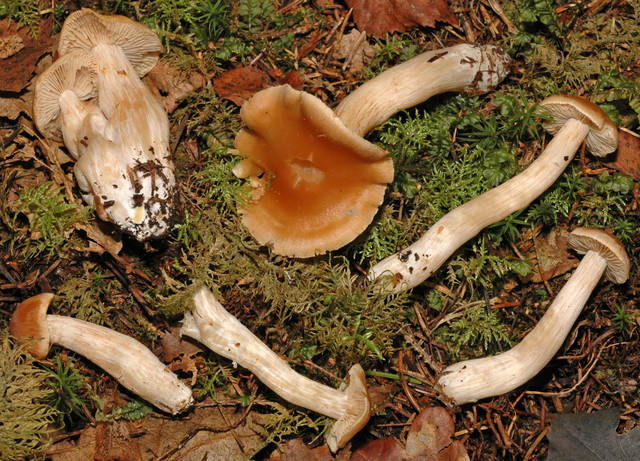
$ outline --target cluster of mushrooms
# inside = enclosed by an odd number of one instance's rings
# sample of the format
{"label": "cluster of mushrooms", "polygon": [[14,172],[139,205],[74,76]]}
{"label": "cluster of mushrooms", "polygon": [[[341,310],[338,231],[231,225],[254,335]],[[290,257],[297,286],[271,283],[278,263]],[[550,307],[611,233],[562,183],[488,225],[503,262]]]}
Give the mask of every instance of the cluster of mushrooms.
{"label": "cluster of mushrooms", "polygon": [[[340,248],[361,234],[371,223],[395,173],[388,153],[364,139],[365,134],[396,113],[442,92],[461,91],[484,94],[497,86],[508,73],[509,57],[497,47],[464,44],[426,52],[377,76],[350,94],[333,110],[313,96],[284,85],[261,90],[242,106],[241,116],[246,126],[237,136],[235,146],[244,159],[233,169],[236,176],[250,179],[253,198],[240,209],[243,222],[257,241],[270,247],[274,253],[303,259]],[[142,240],[163,235],[172,216],[175,176],[168,149],[168,121],[165,112],[139,78],[156,63],[162,46],[148,28],[123,17],[106,17],[85,9],[72,14],[65,23],[60,37],[59,58],[37,81],[35,108],[36,125],[45,136],[63,140],[76,162],[75,173],[86,200],[95,206],[99,216]],[[539,105],[550,117],[544,128],[555,135],[539,157],[520,174],[448,213],[411,246],[371,267],[369,278],[391,293],[411,289],[429,278],[458,248],[488,226],[531,203],[557,180],[584,141],[590,152],[601,157],[617,149],[617,128],[599,107],[579,97],[558,95],[547,98]],[[466,361],[449,366],[440,374],[436,387],[445,403],[462,404],[508,392],[527,382],[543,368],[557,352],[601,277],[615,283],[625,283],[631,264],[622,244],[610,232],[580,227],[570,234],[569,244],[585,256],[536,327],[514,348],[495,356]],[[192,297],[193,309],[185,314],[180,332],[249,370],[283,399],[337,420],[325,439],[333,452],[344,446],[369,421],[370,405],[364,370],[357,363],[349,369],[348,384],[337,389],[315,382],[295,372],[287,363],[224,309],[208,288],[200,287]],[[134,339],[106,328],[76,319],[46,314],[54,295],[46,292],[21,302],[11,318],[11,334],[18,338],[39,338],[29,349],[34,358],[45,358],[52,343],[80,353],[112,375],[121,384],[161,410],[174,414],[187,410],[193,403],[191,390],[147,348]],[[269,129],[276,124],[291,127],[283,134]]]}

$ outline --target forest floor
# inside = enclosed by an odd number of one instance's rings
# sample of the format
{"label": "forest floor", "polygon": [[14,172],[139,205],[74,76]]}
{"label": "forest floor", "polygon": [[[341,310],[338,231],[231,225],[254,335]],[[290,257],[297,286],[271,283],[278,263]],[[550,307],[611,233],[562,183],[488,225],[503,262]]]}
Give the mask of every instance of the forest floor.
{"label": "forest floor", "polygon": [[[572,3],[529,0],[442,1],[322,0],[140,0],[5,0],[0,12],[0,326],[3,340],[8,337],[10,316],[19,302],[44,291],[56,294],[50,313],[71,316],[113,328],[144,343],[194,391],[194,407],[174,417],[152,408],[82,356],[54,346],[46,359],[26,363],[42,376],[47,432],[30,447],[22,438],[0,437],[6,459],[43,455],[52,460],[302,459],[343,460],[423,459],[526,460],[561,459],[565,449],[587,461],[590,442],[606,451],[640,444],[640,308],[638,304],[640,235],[640,5],[638,0],[587,0]],[[505,80],[488,94],[441,94],[395,115],[366,135],[368,140],[388,151],[396,169],[382,205],[365,232],[346,246],[312,258],[289,258],[257,243],[242,222],[241,212],[249,194],[248,180],[235,178],[231,169],[242,159],[233,142],[243,125],[239,108],[260,89],[285,84],[312,94],[332,108],[368,79],[418,54],[462,43],[494,44],[504,49],[512,60]],[[79,8],[128,16],[157,32],[165,49],[159,64],[142,80],[161,100],[170,120],[172,150],[178,182],[178,218],[163,238],[140,242],[100,219],[84,201],[74,175],[74,161],[65,145],[44,137],[34,124],[32,106],[35,79],[57,58],[57,38],[66,17]],[[449,211],[525,170],[550,141],[538,103],[556,93],[578,95],[598,104],[618,126],[618,151],[599,159],[582,147],[557,181],[530,205],[480,232],[458,249],[428,280],[401,294],[385,292],[365,277],[377,262],[407,247]],[[610,230],[623,244],[632,260],[629,281],[619,285],[601,280],[557,355],[537,376],[514,391],[468,404],[450,405],[434,388],[442,369],[455,362],[509,350],[532,330],[583,257],[567,247],[568,234],[578,226]],[[344,382],[350,367],[359,362],[366,372],[372,406],[371,420],[344,448],[333,455],[323,440],[334,420],[285,402],[248,371],[178,334],[194,287],[205,285],[228,310],[299,373],[333,388]],[[0,399],[8,399],[8,368],[0,371]],[[18,418],[3,403],[2,418]]]}

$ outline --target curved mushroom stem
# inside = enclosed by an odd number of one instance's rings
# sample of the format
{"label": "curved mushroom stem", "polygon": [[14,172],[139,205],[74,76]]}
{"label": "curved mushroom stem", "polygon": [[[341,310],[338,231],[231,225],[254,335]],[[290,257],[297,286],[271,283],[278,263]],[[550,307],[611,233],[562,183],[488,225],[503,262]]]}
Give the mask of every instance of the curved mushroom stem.
{"label": "curved mushroom stem", "polygon": [[337,420],[327,438],[327,442],[331,450],[335,451],[345,445],[368,421],[370,408],[364,372],[359,365],[355,365],[349,370],[350,383],[346,389],[335,389],[316,382],[297,373],[282,359],[233,316],[229,314],[208,289],[202,288],[194,296],[195,312],[185,314],[181,334],[194,338],[216,353],[234,361],[254,373],[257,378],[284,399],[294,404],[314,411]]}
{"label": "curved mushroom stem", "polygon": [[51,343],[60,345],[85,357],[114,377],[119,383],[161,410],[175,414],[187,409],[192,404],[192,394],[190,389],[183,383],[146,347],[135,339],[117,332],[111,329],[73,318],[55,315],[46,315],[46,321]]}
{"label": "curved mushroom stem", "polygon": [[344,98],[335,110],[336,115],[351,129],[362,136],[401,110],[412,107],[438,94],[451,91],[465,91],[486,92],[493,88],[507,75],[510,59],[506,53],[497,47],[465,44],[423,53],[403,63],[389,69],[368,81]]}
{"label": "curved mushroom stem", "polygon": [[552,185],[565,169],[588,134],[590,129],[586,124],[576,119],[569,119],[552,139],[541,155],[525,170],[502,184],[480,195],[451,211],[434,224],[420,239],[405,249],[379,262],[372,267],[368,275],[369,280],[379,279],[388,289],[399,292],[415,287],[431,276],[459,247],[489,225],[497,222],[526,206]]}
{"label": "curved mushroom stem", "polygon": [[504,394],[524,384],[542,370],[561,347],[574,323],[582,311],[588,299],[607,267],[607,261],[596,251],[588,251],[577,268],[534,329],[518,344],[508,351],[494,356],[460,362],[445,368],[434,388],[444,394],[446,400],[458,404],[473,402],[483,398]]}

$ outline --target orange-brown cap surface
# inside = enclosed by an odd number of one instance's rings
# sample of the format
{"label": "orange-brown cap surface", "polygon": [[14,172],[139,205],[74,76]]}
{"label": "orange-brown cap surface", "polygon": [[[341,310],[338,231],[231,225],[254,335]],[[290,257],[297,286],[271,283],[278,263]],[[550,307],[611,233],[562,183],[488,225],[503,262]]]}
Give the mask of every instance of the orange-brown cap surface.
{"label": "orange-brown cap surface", "polygon": [[296,257],[309,257],[342,247],[364,231],[371,222],[384,197],[386,186],[393,178],[393,163],[385,151],[370,143],[346,127],[328,107],[314,96],[284,85],[266,89],[255,94],[241,109],[241,116],[247,127],[237,135],[235,146],[245,159],[235,171],[238,176],[251,176],[253,189],[252,200],[241,208],[243,222],[258,242],[272,245],[274,253]]}
{"label": "orange-brown cap surface", "polygon": [[29,348],[29,353],[36,358],[45,358],[50,348],[50,338],[46,321],[47,310],[54,296],[52,293],[43,293],[29,298],[19,304],[13,314],[10,321],[10,332],[12,336],[23,339],[30,338],[42,339]]}

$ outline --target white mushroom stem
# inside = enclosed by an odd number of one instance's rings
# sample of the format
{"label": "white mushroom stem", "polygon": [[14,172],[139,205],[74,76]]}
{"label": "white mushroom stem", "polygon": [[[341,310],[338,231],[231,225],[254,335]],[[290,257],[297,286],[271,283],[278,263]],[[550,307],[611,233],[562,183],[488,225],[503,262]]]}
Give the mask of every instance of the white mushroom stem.
{"label": "white mushroom stem", "polygon": [[459,45],[423,53],[403,63],[389,69],[365,83],[342,100],[335,110],[336,115],[351,129],[362,136],[399,111],[412,107],[440,93],[465,91],[486,92],[493,88],[504,78],[508,71],[509,57],[499,47],[465,44]]}
{"label": "white mushroom stem", "polygon": [[446,400],[458,404],[462,404],[493,396],[499,395],[512,391],[528,381],[542,370],[561,347],[573,325],[583,309],[592,292],[607,268],[607,262],[597,251],[588,251],[576,269],[534,329],[518,344],[510,350],[495,356],[470,360],[457,363],[446,368],[442,373],[436,385],[436,389],[443,393]]}
{"label": "white mushroom stem", "polygon": [[388,289],[399,292],[415,287],[431,276],[460,246],[475,236],[484,228],[501,220],[531,203],[555,182],[572,159],[589,132],[589,126],[578,119],[569,119],[552,139],[541,155],[522,172],[500,185],[480,195],[451,211],[434,224],[420,239],[405,249],[375,264],[370,270],[368,278],[374,280],[380,277],[382,283],[387,285]]}
{"label": "white mushroom stem", "polygon": [[327,438],[327,442],[331,450],[335,451],[349,440],[341,440],[346,420],[357,419],[366,413],[366,418],[358,429],[364,425],[369,415],[369,403],[366,387],[354,395],[352,391],[357,388],[360,381],[365,382],[364,372],[359,365],[354,365],[350,371],[350,385],[345,389],[336,389],[316,382],[295,372],[292,368],[239,321],[225,310],[209,290],[202,288],[194,295],[195,311],[185,314],[181,334],[194,338],[216,353],[229,359],[249,370],[262,382],[281,397],[289,402],[337,420]]}
{"label": "white mushroom stem", "polygon": [[[95,143],[90,157],[76,165],[76,174],[82,183],[90,187],[83,192],[96,196],[89,201],[96,205],[102,219],[109,219],[140,240],[162,235],[166,232],[175,213],[175,173],[169,150],[169,124],[168,117],[161,104],[142,82],[120,46],[100,43],[91,49],[97,68],[98,104],[107,120],[101,132],[105,139]],[[98,144],[113,143],[108,152],[95,151]],[[96,137],[84,133],[90,143]],[[123,179],[127,186],[122,187]],[[108,169],[103,168],[108,163]]]}
{"label": "white mushroom stem", "polygon": [[97,106],[94,101],[81,101],[73,90],[67,90],[60,94],[59,101],[62,121],[61,128],[64,142],[72,156],[77,160],[84,152],[89,139],[95,135],[104,133],[105,126],[107,121],[103,114]]}
{"label": "white mushroom stem", "polygon": [[74,351],[90,360],[111,375],[123,386],[163,411],[175,414],[188,408],[192,402],[192,391],[183,383],[147,348],[135,339],[105,327],[73,318],[55,315],[46,315],[46,321],[51,343],[57,344]]}

